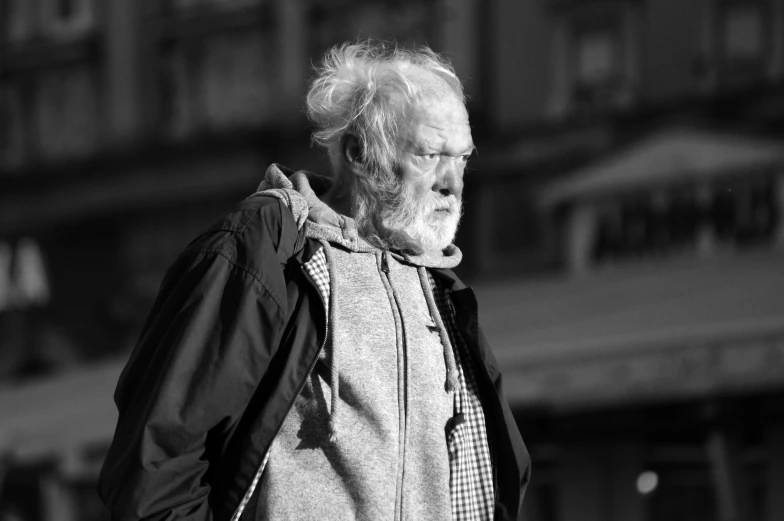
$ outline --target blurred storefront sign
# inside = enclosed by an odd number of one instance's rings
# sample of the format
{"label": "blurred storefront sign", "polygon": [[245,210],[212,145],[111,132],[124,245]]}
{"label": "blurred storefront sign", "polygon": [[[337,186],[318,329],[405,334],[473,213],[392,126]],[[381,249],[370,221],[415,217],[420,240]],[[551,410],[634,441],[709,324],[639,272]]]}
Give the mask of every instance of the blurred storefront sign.
{"label": "blurred storefront sign", "polygon": [[13,244],[6,242],[0,242],[0,312],[11,310],[25,309],[30,307],[47,305],[50,298],[50,289],[44,257],[38,244],[33,239],[25,238]]}
{"label": "blurred storefront sign", "polygon": [[780,245],[784,239],[781,215],[784,208],[784,148],[779,141],[745,136],[680,129],[670,129],[651,135],[620,152],[575,172],[569,179],[549,185],[540,193],[540,204],[552,215],[563,209],[563,231],[561,245],[568,270],[575,275],[581,275],[610,264],[636,259],[681,256],[711,257],[722,251],[765,245]]}

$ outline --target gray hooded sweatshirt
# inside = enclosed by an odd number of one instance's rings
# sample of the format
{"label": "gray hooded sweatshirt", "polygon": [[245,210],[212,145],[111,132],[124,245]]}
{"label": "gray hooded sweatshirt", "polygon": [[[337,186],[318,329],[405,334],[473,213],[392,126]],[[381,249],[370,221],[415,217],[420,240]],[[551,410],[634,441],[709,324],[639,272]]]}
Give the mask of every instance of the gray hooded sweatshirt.
{"label": "gray hooded sweatshirt", "polygon": [[359,237],[352,219],[335,213],[317,198],[303,172],[288,178],[273,164],[256,195],[273,196],[286,202],[306,236],[320,240],[324,246],[304,267],[319,288],[329,315],[327,340],[312,371],[273,442],[260,475],[257,520],[451,520],[449,459],[446,430],[454,414],[454,359],[447,338],[438,332],[440,323],[425,269],[429,267],[452,268],[460,262],[461,252],[453,245],[438,256],[403,256],[374,248]]}

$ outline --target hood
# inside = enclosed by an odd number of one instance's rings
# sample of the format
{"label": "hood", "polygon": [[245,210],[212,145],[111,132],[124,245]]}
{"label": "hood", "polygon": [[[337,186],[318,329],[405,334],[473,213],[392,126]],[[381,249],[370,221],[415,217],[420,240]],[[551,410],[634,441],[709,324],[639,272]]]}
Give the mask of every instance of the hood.
{"label": "hood", "polygon": [[[332,186],[332,178],[304,170],[296,172],[284,166],[272,163],[268,169],[254,196],[270,196],[278,198],[291,209],[298,227],[304,230],[306,237],[326,241],[355,252],[372,252],[378,250],[359,236],[355,222],[352,218],[337,213],[319,198]],[[455,268],[462,259],[462,253],[458,247],[451,243],[443,252],[417,255],[395,252],[389,253],[413,265],[431,268]]]}

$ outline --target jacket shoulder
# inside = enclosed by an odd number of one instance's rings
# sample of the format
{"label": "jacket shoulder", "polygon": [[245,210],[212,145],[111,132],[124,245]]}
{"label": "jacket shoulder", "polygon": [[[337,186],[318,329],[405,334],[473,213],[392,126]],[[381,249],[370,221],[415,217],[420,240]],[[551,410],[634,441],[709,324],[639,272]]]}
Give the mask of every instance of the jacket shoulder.
{"label": "jacket shoulder", "polygon": [[226,257],[229,261],[249,270],[262,267],[263,263],[270,261],[263,255],[273,250],[279,262],[283,263],[295,253],[299,234],[293,215],[286,205],[277,198],[266,196],[255,196],[242,201],[226,214],[215,221],[186,247],[185,255],[199,253],[216,253]]}
{"label": "jacket shoulder", "polygon": [[282,266],[301,248],[304,234],[299,233],[292,213],[284,203],[273,197],[260,196],[247,199],[239,203],[229,212],[217,220],[187,246],[169,270],[163,282],[180,279],[201,258],[212,257],[215,262],[227,261],[238,276],[249,277],[264,289],[280,307],[284,307],[286,300],[286,290]]}

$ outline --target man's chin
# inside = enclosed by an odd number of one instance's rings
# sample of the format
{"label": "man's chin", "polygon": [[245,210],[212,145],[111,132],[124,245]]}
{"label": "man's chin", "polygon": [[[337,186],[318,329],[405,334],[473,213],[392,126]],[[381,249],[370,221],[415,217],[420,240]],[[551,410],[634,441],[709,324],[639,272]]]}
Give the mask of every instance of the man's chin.
{"label": "man's chin", "polygon": [[427,217],[421,217],[414,222],[406,226],[396,226],[388,220],[382,224],[382,228],[387,232],[382,234],[387,237],[390,246],[417,255],[426,254],[439,254],[452,244],[459,224],[460,216],[460,207],[456,209],[452,208],[427,212]]}
{"label": "man's chin", "polygon": [[456,233],[456,226],[441,226],[439,230],[430,230],[424,233],[409,235],[412,239],[415,248],[420,254],[424,253],[439,254],[452,244]]}

